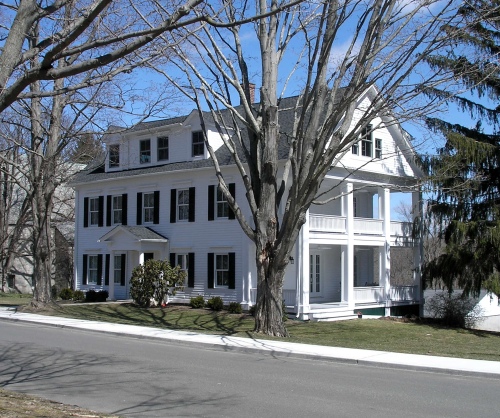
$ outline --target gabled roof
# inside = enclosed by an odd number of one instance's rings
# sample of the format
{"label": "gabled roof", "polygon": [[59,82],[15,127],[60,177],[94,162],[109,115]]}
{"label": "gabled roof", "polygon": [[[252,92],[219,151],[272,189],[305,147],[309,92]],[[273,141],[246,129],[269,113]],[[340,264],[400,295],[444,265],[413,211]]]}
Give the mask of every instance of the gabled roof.
{"label": "gabled roof", "polygon": [[98,242],[111,241],[115,235],[122,231],[129,235],[131,239],[140,242],[168,242],[168,239],[160,234],[152,230],[151,228],[142,226],[134,226],[118,225],[99,239]]}

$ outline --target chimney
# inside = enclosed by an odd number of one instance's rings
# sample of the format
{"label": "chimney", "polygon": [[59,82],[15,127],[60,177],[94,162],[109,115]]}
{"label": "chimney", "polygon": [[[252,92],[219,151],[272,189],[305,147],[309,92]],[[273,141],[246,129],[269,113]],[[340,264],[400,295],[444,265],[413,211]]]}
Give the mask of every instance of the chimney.
{"label": "chimney", "polygon": [[[250,104],[254,103],[255,101],[255,84],[251,83],[249,83]],[[245,86],[242,82],[241,86],[245,91]]]}

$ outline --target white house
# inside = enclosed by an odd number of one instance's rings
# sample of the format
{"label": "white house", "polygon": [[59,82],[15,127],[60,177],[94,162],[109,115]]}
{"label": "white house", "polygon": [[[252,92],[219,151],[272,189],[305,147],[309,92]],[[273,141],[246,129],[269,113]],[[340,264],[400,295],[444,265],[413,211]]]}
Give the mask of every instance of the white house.
{"label": "white house", "polygon": [[[72,183],[76,193],[75,286],[79,289],[108,289],[110,299],[125,299],[129,297],[129,279],[133,268],[149,258],[168,259],[188,271],[184,290],[176,295],[174,302],[187,302],[190,297],[201,295],[208,298],[219,294],[226,302],[240,302],[245,309],[256,302],[256,280],[255,253],[253,244],[243,232],[218,188],[212,161],[205,147],[197,110],[186,116],[139,124],[128,130],[109,134],[106,138],[107,156],[105,161],[81,172]],[[413,246],[410,224],[391,221],[390,199],[392,194],[415,185],[420,173],[414,162],[414,152],[404,131],[391,119],[377,118],[371,122],[375,128],[349,150],[338,165],[331,169],[322,185],[323,190],[336,186],[329,194],[343,196],[325,205],[311,206],[306,223],[302,228],[287,270],[284,285],[284,300],[289,311],[304,319],[329,319],[351,316],[360,310],[366,314],[388,315],[418,309],[420,298],[419,275],[414,273],[412,282],[404,286],[390,286],[390,249],[394,246]],[[252,218],[245,199],[243,183],[214,126],[206,126],[208,142],[216,151],[224,168],[224,176],[247,219]],[[294,108],[285,102],[295,97],[280,102],[280,130],[286,129],[288,109]],[[368,91],[359,101],[360,106],[371,97]],[[418,206],[418,190],[413,192],[413,202]],[[416,265],[419,259],[418,245],[414,249]]]}

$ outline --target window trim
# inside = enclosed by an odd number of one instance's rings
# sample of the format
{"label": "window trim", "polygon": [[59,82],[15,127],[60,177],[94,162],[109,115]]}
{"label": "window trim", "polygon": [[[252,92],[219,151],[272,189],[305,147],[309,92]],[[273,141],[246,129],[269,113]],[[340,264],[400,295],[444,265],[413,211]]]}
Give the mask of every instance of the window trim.
{"label": "window trim", "polygon": [[[111,198],[111,225],[122,225],[123,223],[123,213],[124,215],[123,207],[124,203],[123,199],[123,195],[112,195]],[[120,209],[116,208],[115,203],[115,199],[119,199],[118,198],[120,199]],[[116,222],[115,217],[115,215],[119,212],[120,214],[120,222]]]}
{"label": "window trim", "polygon": [[[169,137],[167,136],[157,137],[157,161],[168,161],[169,159]],[[165,152],[166,154],[166,158],[161,158],[160,156],[161,152]],[[166,139],[166,147],[165,144],[161,144],[164,145],[160,147],[160,141],[165,141]]]}
{"label": "window trim", "polygon": [[120,166],[120,144],[110,144],[109,146],[108,163],[108,167],[111,168],[116,168]]}
{"label": "window trim", "polygon": [[[229,253],[214,253],[214,288],[229,288],[229,281],[230,281],[229,277],[230,273],[229,258]],[[218,261],[220,257],[224,257],[228,267],[218,267]],[[227,284],[219,284],[219,274],[217,273],[222,273],[222,283],[224,283],[224,272],[226,277],[225,280]],[[224,261],[224,259],[221,260]]]}
{"label": "window trim", "polygon": [[[139,160],[140,164],[144,164],[151,163],[151,140],[149,139],[144,139],[139,141]],[[143,145],[147,144],[148,146],[143,149]]]}
{"label": "window trim", "polygon": [[367,126],[362,129],[361,136],[361,155],[367,157],[372,158],[373,156],[373,131],[372,126],[373,125],[369,124]]}
{"label": "window trim", "polygon": [[[179,222],[189,222],[190,199],[189,188],[185,188],[183,189],[176,189],[176,220]],[[181,204],[181,192],[183,197],[187,196],[187,204],[184,200]],[[181,220],[181,206],[184,210],[183,212],[184,214]]]}
{"label": "window trim", "polygon": [[[204,138],[203,131],[193,131],[192,134],[192,156],[193,158],[200,157],[204,157],[205,155],[205,142]],[[199,147],[201,147],[202,148],[200,153]]]}

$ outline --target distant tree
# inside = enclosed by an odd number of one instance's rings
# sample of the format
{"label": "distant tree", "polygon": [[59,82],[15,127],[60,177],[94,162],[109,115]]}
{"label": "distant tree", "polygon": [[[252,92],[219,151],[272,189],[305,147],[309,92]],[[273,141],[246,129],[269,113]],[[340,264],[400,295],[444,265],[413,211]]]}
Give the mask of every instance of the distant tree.
{"label": "distant tree", "polygon": [[[441,280],[450,291],[455,287],[463,288],[466,295],[471,293],[477,295],[483,287],[500,294],[500,141],[499,128],[500,68],[498,62],[500,50],[500,2],[495,0],[464,2],[460,10],[461,20],[455,25],[443,26],[444,33],[450,40],[450,45],[439,54],[429,56],[428,61],[438,74],[443,71],[451,71],[459,83],[457,95],[448,85],[443,89],[427,89],[426,93],[433,98],[445,99],[455,104],[466,114],[477,120],[477,124],[471,127],[464,124],[454,124],[442,119],[429,119],[428,124],[436,131],[445,135],[446,141],[435,157],[428,158],[425,162],[430,172],[430,183],[432,194],[428,204],[428,213],[438,227],[446,245],[443,253],[425,263],[422,276],[429,283]],[[488,100],[494,104],[488,108]]]}

